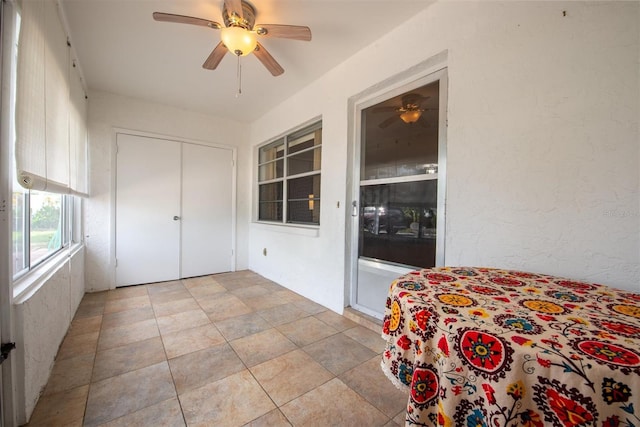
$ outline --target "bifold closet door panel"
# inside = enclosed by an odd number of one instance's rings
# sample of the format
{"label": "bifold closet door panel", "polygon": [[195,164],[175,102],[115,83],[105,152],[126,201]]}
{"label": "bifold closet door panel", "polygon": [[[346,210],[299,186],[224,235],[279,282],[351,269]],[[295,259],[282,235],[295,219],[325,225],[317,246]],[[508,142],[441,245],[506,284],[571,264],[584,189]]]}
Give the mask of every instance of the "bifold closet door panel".
{"label": "bifold closet door panel", "polygon": [[183,278],[230,271],[232,267],[232,224],[233,208],[232,203],[233,161],[232,150],[188,143],[184,143],[182,155],[182,274]]}
{"label": "bifold closet door panel", "polygon": [[180,227],[181,205],[180,195],[181,169],[181,143],[173,141],[123,134],[117,134],[116,198],[116,286],[122,286],[171,280],[180,278]]}

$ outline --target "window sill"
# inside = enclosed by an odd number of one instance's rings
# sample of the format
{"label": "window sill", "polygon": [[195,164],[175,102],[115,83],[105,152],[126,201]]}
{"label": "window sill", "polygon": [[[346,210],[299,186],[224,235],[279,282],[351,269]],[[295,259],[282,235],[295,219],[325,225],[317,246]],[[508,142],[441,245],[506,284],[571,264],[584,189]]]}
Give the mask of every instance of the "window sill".
{"label": "window sill", "polygon": [[45,282],[51,278],[60,268],[63,265],[78,252],[83,248],[83,243],[73,243],[69,248],[62,250],[57,254],[36,267],[13,282],[13,304],[21,304],[25,302],[41,288]]}
{"label": "window sill", "polygon": [[312,225],[292,224],[278,223],[264,222],[258,221],[251,224],[255,229],[274,232],[312,237],[318,237],[320,227]]}

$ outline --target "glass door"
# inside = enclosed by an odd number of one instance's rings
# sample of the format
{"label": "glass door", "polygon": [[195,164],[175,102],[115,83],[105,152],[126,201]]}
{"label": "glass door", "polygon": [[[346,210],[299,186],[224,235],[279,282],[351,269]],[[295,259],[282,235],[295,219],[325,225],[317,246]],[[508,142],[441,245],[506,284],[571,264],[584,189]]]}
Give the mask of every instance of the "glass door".
{"label": "glass door", "polygon": [[352,279],[351,304],[355,309],[378,318],[382,318],[389,286],[396,277],[416,269],[442,265],[444,260],[444,137],[446,132],[445,111],[446,74],[438,72],[421,85],[378,102],[374,101],[360,110],[360,137],[357,199],[354,203],[354,232],[358,243],[353,245],[356,277]]}

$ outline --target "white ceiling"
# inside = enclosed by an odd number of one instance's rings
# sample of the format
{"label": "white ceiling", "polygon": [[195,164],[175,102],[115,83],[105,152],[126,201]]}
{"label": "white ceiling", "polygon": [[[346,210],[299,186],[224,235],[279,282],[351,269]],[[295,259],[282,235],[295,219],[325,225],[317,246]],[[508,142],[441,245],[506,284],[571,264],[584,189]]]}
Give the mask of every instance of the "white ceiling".
{"label": "white ceiling", "polygon": [[73,46],[77,53],[89,90],[98,90],[124,95],[245,122],[254,120],[366,46],[370,44],[429,5],[431,0],[252,0],[257,12],[256,23],[302,25],[311,27],[312,42],[278,39],[260,39],[261,43],[285,69],[285,74],[274,78],[253,55],[241,58],[242,72],[242,95],[236,98],[237,84],[237,59],[229,53],[215,71],[202,69],[202,64],[219,41],[219,31],[191,25],[155,22],[151,15],[155,11],[205,18],[222,23],[222,0],[61,0]]}

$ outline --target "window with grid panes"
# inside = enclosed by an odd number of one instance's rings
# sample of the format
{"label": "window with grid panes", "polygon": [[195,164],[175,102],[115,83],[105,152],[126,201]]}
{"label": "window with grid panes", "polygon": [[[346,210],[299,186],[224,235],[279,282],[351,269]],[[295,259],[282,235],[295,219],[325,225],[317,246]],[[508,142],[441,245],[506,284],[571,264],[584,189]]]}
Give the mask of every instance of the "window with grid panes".
{"label": "window with grid panes", "polygon": [[269,143],[259,148],[258,159],[258,220],[282,223],[319,225],[320,219],[321,152],[321,140],[322,122],[317,122],[312,125],[296,131]]}

